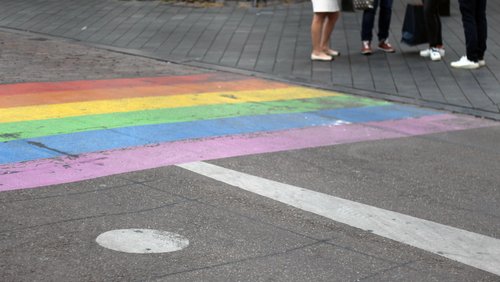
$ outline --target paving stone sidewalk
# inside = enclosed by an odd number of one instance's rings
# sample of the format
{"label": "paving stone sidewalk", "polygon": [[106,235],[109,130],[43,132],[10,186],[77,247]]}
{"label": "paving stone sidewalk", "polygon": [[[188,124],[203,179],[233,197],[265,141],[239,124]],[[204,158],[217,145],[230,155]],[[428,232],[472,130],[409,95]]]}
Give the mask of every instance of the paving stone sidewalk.
{"label": "paving stone sidewalk", "polygon": [[448,65],[466,52],[457,1],[451,1],[451,17],[443,17],[443,33],[447,54],[442,62],[433,62],[419,57],[419,47],[410,47],[399,43],[406,0],[395,0],[390,40],[397,48],[396,54],[385,54],[378,52],[368,58],[359,54],[361,13],[343,13],[334,32],[332,46],[341,51],[343,56],[331,63],[309,61],[311,6],[308,1],[286,5],[271,5],[255,8],[230,2],[221,7],[196,7],[155,1],[79,0],[0,0],[0,27],[7,31],[28,31],[43,35],[61,37],[109,49],[201,67],[238,72],[299,83],[350,93],[486,117],[500,120],[500,62],[497,55],[500,50],[500,36],[498,15],[500,11],[500,1],[488,1],[489,38],[486,58],[487,66],[475,71],[454,70]]}

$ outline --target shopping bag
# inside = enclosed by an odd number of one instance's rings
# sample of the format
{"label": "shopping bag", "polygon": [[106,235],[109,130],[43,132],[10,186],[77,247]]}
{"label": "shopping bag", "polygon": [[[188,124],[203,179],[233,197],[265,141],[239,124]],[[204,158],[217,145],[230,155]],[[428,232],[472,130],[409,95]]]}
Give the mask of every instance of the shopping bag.
{"label": "shopping bag", "polygon": [[354,8],[354,9],[359,10],[363,10],[370,9],[374,8],[374,0],[352,0]]}
{"label": "shopping bag", "polygon": [[411,46],[427,43],[428,42],[426,29],[425,27],[423,6],[421,5],[407,4],[406,9],[402,30],[402,37],[401,42]]}
{"label": "shopping bag", "polygon": [[374,0],[342,0],[341,4],[342,6],[342,11],[347,12],[354,12],[357,10],[363,10],[370,9],[374,8]]}

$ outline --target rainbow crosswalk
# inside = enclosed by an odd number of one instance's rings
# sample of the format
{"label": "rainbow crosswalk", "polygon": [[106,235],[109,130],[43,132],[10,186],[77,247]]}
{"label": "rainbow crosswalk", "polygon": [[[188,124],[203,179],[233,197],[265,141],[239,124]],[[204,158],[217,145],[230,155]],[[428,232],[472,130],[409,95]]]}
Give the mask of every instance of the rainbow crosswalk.
{"label": "rainbow crosswalk", "polygon": [[0,85],[0,191],[31,188],[77,181],[121,173],[195,161],[331,145],[344,143],[393,138],[480,127],[493,126],[492,122],[413,107],[259,79],[221,73],[206,73],[197,75],[84,81],[29,83]]}

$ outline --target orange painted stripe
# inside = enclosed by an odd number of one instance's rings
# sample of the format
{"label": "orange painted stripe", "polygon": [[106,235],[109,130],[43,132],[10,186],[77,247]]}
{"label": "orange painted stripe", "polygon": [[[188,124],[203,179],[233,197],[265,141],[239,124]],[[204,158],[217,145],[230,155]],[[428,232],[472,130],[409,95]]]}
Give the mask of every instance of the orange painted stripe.
{"label": "orange painted stripe", "polygon": [[192,94],[214,92],[243,91],[253,90],[276,89],[286,88],[291,86],[281,83],[256,79],[245,79],[234,81],[220,81],[201,83],[174,84],[172,85],[156,85],[137,87],[77,90],[69,91],[70,90],[43,93],[43,95],[36,93],[20,95],[9,95],[3,96],[0,100],[0,108],[5,108],[27,106],[55,104],[101,100],[108,100],[130,98]]}
{"label": "orange painted stripe", "polygon": [[0,96],[7,95],[18,95],[49,92],[64,91],[86,90],[95,89],[102,89],[124,87],[137,87],[157,85],[195,83],[203,83],[216,80],[221,81],[242,80],[241,76],[234,75],[223,73],[205,73],[201,74],[181,76],[149,77],[137,78],[122,78],[102,80],[65,81],[59,82],[37,82],[10,84],[0,84]]}

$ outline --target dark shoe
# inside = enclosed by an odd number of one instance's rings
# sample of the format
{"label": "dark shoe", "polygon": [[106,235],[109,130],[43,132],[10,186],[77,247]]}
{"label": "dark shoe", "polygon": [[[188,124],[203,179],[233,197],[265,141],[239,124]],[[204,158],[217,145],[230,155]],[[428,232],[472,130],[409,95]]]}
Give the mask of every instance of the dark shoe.
{"label": "dark shoe", "polygon": [[392,46],[388,41],[387,39],[380,41],[379,46],[378,44],[378,49],[383,51],[387,53],[394,53],[395,51],[395,50]]}
{"label": "dark shoe", "polygon": [[372,50],[370,43],[370,41],[362,41],[362,46],[361,53],[364,55],[371,55],[373,51]]}

